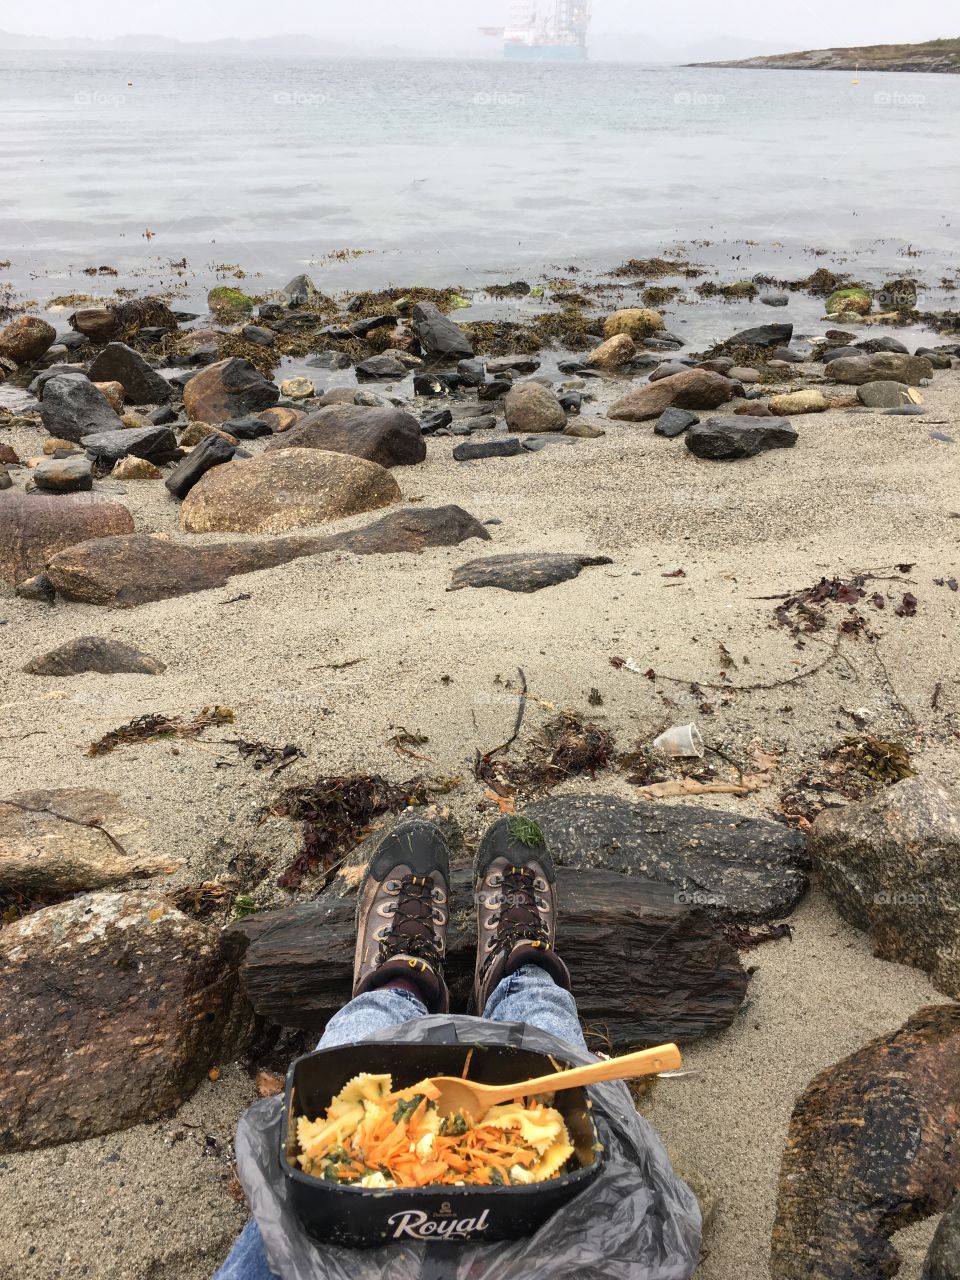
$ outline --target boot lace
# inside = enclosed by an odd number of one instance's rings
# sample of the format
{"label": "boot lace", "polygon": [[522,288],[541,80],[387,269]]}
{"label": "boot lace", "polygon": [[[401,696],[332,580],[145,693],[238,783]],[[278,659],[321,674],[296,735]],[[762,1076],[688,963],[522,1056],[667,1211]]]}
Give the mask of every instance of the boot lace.
{"label": "boot lace", "polygon": [[433,885],[431,877],[403,876],[400,882],[397,905],[390,930],[380,942],[379,957],[380,964],[398,954],[413,956],[436,968],[440,965],[442,958],[434,926]]}
{"label": "boot lace", "polygon": [[488,971],[499,955],[510,952],[517,943],[524,941],[537,942],[549,949],[550,943],[549,933],[544,924],[538,904],[536,889],[537,874],[528,867],[511,867],[504,869],[502,878],[499,917],[495,943],[483,965],[484,972]]}

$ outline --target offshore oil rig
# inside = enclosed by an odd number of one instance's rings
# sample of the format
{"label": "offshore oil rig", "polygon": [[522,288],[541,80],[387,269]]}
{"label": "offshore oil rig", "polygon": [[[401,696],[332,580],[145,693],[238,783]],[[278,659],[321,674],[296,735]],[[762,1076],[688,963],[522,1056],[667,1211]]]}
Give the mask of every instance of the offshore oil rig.
{"label": "offshore oil rig", "polygon": [[509,23],[506,27],[480,27],[482,34],[503,39],[504,56],[509,59],[553,61],[584,61],[588,57],[586,40],[590,17],[591,4],[586,0],[550,0],[546,3],[537,3],[532,0],[520,0],[512,5]]}

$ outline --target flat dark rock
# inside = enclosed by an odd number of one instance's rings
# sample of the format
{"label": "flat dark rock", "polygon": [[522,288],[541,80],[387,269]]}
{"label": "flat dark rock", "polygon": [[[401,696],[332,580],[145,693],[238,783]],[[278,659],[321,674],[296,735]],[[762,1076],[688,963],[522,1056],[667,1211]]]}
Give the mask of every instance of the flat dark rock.
{"label": "flat dark rock", "polygon": [[127,607],[223,586],[234,576],[277,566],[301,557],[340,550],[358,553],[417,552],[429,545],[453,545],[472,537],[490,539],[484,527],[460,507],[397,510],[365,527],[325,536],[283,536],[255,541],[239,541],[202,545],[143,534],[96,538],[70,547],[52,556],[46,571],[54,590],[65,599],[104,606]]}
{"label": "flat dark rock", "polygon": [[769,420],[747,416],[712,417],[689,428],[684,437],[687,449],[702,460],[734,460],[752,457],[760,453],[774,449],[794,447],[799,437],[798,433],[789,421],[783,419]]}
{"label": "flat dark rock", "polygon": [[761,325],[737,332],[728,339],[725,345],[729,347],[740,346],[775,347],[788,346],[793,337],[793,324],[788,322]]}
{"label": "flat dark rock", "polygon": [[656,421],[654,425],[654,433],[669,438],[677,437],[690,427],[696,425],[699,420],[697,415],[685,410],[671,407],[665,410]]}
{"label": "flat dark rock", "polygon": [[94,636],[81,636],[32,659],[22,668],[27,674],[63,677],[89,672],[104,674],[161,674],[166,668],[165,664],[148,654],[130,645],[104,637]]}
{"label": "flat dark rock", "polygon": [[[629,879],[602,871],[559,871],[559,926],[564,956],[570,966],[580,1015],[585,1024],[602,1027],[614,1045],[626,1048],[672,1041],[686,1042],[728,1027],[741,1006],[748,982],[737,954],[703,913],[677,903],[670,889],[638,878]],[[225,943],[234,953],[244,953],[240,966],[242,989],[259,1015],[283,1026],[305,1028],[315,1035],[351,995],[355,902],[328,894],[313,901],[236,922],[226,930]],[[472,981],[476,942],[470,871],[462,868],[451,876],[452,906],[446,970],[455,1007],[465,1007]]]}
{"label": "flat dark rock", "polygon": [[672,885],[680,900],[700,907],[719,919],[742,922],[759,922],[781,919],[793,910],[807,889],[806,862],[803,836],[782,825],[705,807],[684,805],[673,807],[651,802],[628,802],[610,795],[550,797],[528,806],[524,812],[542,826],[548,845],[562,864],[583,868],[603,868],[627,875],[636,874]]}
{"label": "flat dark rock", "polygon": [[563,553],[511,553],[468,562],[454,572],[449,590],[456,590],[467,587],[495,587],[510,591],[529,593],[575,578],[586,567],[614,563],[609,557],[593,557]]}
{"label": "flat dark rock", "polygon": [[174,433],[168,426],[160,425],[138,428],[124,428],[86,435],[80,441],[90,458],[100,466],[111,466],[124,457],[131,456],[143,458],[156,463],[170,460],[176,453],[178,446]]}
{"label": "flat dark rock", "polygon": [[508,457],[517,456],[528,452],[520,438],[515,435],[510,437],[458,444],[453,451],[452,457],[458,461],[467,461],[490,457]]}

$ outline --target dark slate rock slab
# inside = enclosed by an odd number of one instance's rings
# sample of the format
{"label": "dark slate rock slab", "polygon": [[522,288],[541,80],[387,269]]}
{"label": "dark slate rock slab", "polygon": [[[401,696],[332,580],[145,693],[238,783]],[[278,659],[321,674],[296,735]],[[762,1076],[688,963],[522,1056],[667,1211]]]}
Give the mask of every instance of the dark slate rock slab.
{"label": "dark slate rock slab", "polygon": [[[601,871],[560,870],[558,874],[559,928],[581,1018],[587,1025],[602,1026],[614,1045],[630,1047],[674,1041],[686,1042],[728,1027],[740,1008],[748,984],[737,954],[703,913],[677,903],[667,886]],[[224,935],[229,952],[241,955],[241,987],[259,1015],[283,1026],[305,1028],[315,1035],[350,996],[355,935],[354,902],[328,893],[313,901],[235,922]],[[455,1005],[465,1006],[472,983],[476,944],[471,873],[465,868],[452,873],[451,927],[448,937],[446,974]]]}
{"label": "dark slate rock slab", "polygon": [[685,442],[689,451],[701,459],[714,460],[734,460],[747,458],[772,449],[793,447],[800,436],[789,421],[782,419],[770,421],[749,416],[712,417],[689,428],[685,436]]}
{"label": "dark slate rock slab", "polygon": [[127,456],[144,458],[156,463],[167,461],[176,453],[178,447],[175,435],[169,427],[160,425],[140,428],[128,428],[100,432],[84,436],[80,442],[92,459],[100,466],[112,466],[120,459]]}
{"label": "dark slate rock slab", "polygon": [[594,557],[564,553],[511,553],[468,562],[454,572],[449,590],[456,590],[466,587],[495,587],[510,591],[529,593],[575,578],[586,567],[614,563],[609,557]]}
{"label": "dark slate rock slab", "polygon": [[668,806],[652,802],[629,802],[610,795],[549,797],[526,807],[525,814],[540,824],[556,860],[567,867],[598,868],[644,876],[672,885],[679,901],[702,908],[713,916],[726,921],[757,922],[781,919],[793,910],[807,889],[806,858],[803,836],[782,825],[701,806]]}

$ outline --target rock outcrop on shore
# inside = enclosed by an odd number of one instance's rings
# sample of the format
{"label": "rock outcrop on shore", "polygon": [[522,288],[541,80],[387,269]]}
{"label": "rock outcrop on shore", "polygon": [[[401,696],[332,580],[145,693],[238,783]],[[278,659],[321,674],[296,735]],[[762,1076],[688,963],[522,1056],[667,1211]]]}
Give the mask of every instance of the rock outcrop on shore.
{"label": "rock outcrop on shore", "polygon": [[781,1169],[771,1260],[771,1280],[807,1280],[811,1277],[877,1277],[894,1275],[901,1263],[889,1237],[911,1223],[947,1209],[960,1187],[960,1168],[955,1155],[957,1106],[960,1098],[960,1005],[943,1005],[920,1010],[895,1033],[877,1040],[815,1077],[795,1105]]}
{"label": "rock outcrop on shore", "polygon": [[916,72],[960,73],[960,39],[944,39],[915,44],[899,44],[821,49],[727,61],[690,64],[696,66],[745,68],[752,69],[881,71],[907,73]]}

